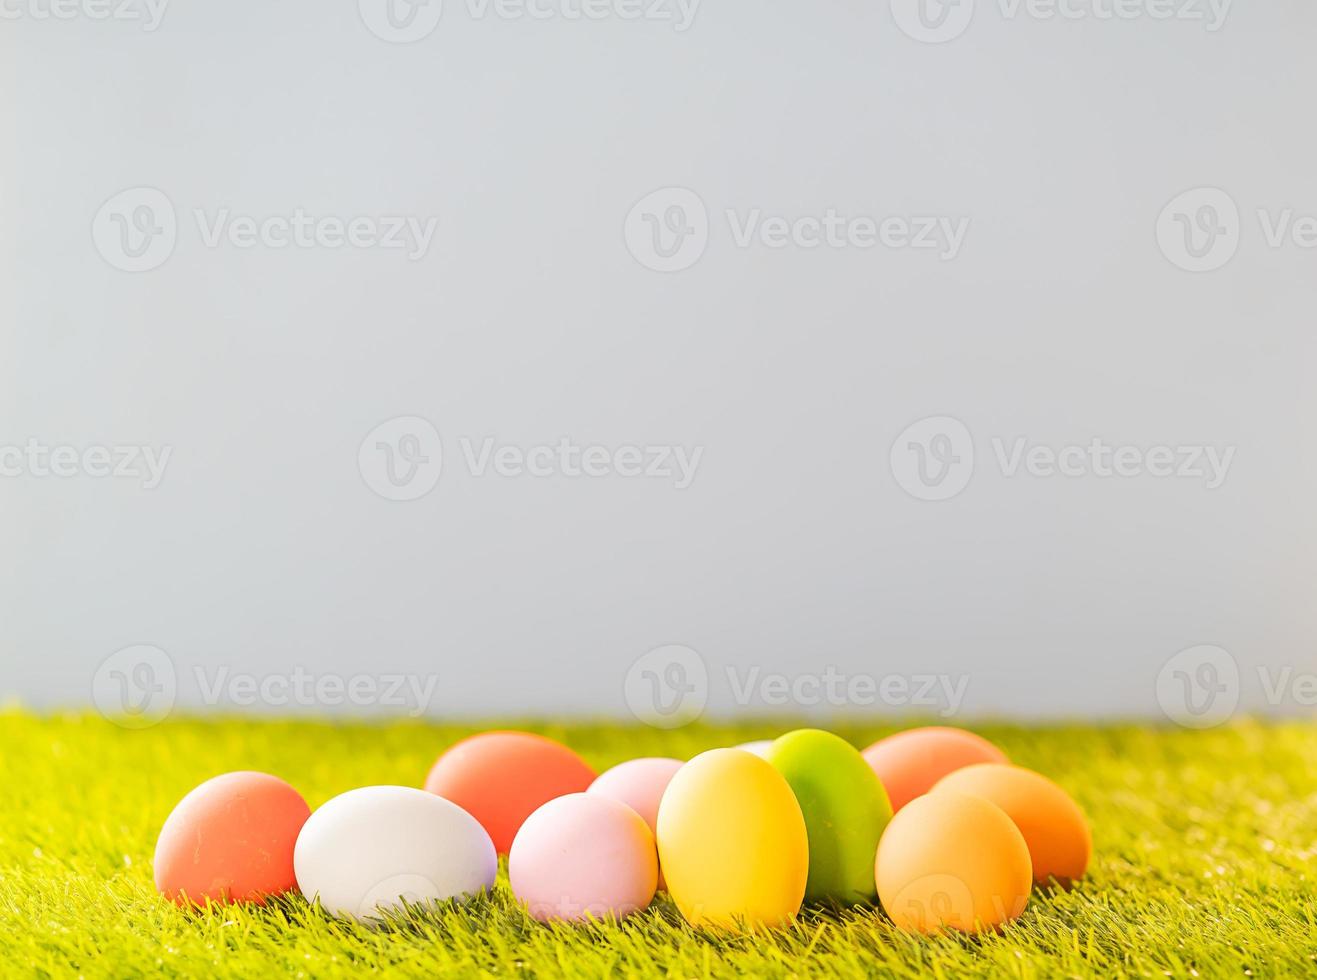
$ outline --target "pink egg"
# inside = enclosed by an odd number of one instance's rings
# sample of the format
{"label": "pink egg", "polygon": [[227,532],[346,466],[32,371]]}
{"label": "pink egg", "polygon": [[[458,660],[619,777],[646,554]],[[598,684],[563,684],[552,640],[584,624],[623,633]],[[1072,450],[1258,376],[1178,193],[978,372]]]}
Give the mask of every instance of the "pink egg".
{"label": "pink egg", "polygon": [[654,757],[634,759],[615,766],[598,776],[589,787],[587,792],[601,794],[628,805],[642,817],[653,832],[656,826],[658,808],[662,796],[673,776],[683,764],[680,760]]}
{"label": "pink egg", "polygon": [[[683,764],[680,760],[654,757],[634,759],[615,766],[598,776],[588,789],[588,793],[599,794],[626,804],[643,818],[652,832],[656,832],[657,813],[661,798],[673,776]],[[659,889],[666,887],[660,866],[658,884]]]}
{"label": "pink egg", "polygon": [[657,851],[654,836],[646,822],[629,806],[601,794],[577,793],[556,798],[542,805],[526,819],[513,841],[508,858],[509,881],[514,894],[526,907],[531,916],[540,921],[581,921],[622,917],[649,906],[656,890],[658,870]]}

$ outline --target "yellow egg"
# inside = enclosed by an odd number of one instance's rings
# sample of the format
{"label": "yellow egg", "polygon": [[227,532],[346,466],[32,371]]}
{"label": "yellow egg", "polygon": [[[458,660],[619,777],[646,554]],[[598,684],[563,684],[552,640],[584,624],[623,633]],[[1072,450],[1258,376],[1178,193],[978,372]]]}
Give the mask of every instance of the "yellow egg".
{"label": "yellow egg", "polygon": [[795,917],[803,900],[808,872],[808,841],[803,813],[785,778],[764,759],[739,749],[716,749],[697,756],[676,772],[663,796],[657,818],[657,846],[669,893],[690,924],[728,928],[787,925]]}
{"label": "yellow egg", "polygon": [[899,928],[933,934],[948,928],[973,933],[997,927],[1021,915],[1027,903],[1032,883],[1030,852],[1022,835],[1005,811],[984,799],[948,789],[913,799],[894,816],[880,840],[876,861],[876,884],[881,904]]}

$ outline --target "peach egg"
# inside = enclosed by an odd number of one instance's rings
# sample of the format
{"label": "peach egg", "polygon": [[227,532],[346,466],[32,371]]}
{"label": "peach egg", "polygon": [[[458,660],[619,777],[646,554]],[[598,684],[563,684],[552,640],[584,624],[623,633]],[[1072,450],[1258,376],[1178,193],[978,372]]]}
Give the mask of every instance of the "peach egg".
{"label": "peach egg", "polygon": [[655,839],[648,825],[630,806],[598,793],[578,793],[557,798],[542,805],[524,821],[512,844],[508,860],[509,887],[531,916],[540,921],[563,921],[576,922],[623,917],[650,905],[657,886],[658,862]]}
{"label": "peach egg", "polygon": [[1029,849],[1035,883],[1044,884],[1053,879],[1065,887],[1084,874],[1091,856],[1092,842],[1088,824],[1082,810],[1064,790],[1043,775],[1018,766],[1002,764],[978,764],[958,770],[941,779],[932,790],[934,794],[949,790],[981,797],[997,805],[1010,817],[1022,834]]}
{"label": "peach egg", "polygon": [[476,735],[460,741],[443,753],[429,772],[424,788],[456,804],[476,818],[489,834],[499,854],[507,853],[521,824],[538,807],[556,797],[586,791],[597,774],[569,748],[549,738],[524,732],[496,731]]}
{"label": "peach egg", "polygon": [[932,726],[903,731],[876,742],[863,751],[863,755],[883,783],[894,811],[898,811],[911,800],[929,791],[938,780],[949,773],[963,767],[983,762],[1004,763],[1008,761],[1004,753],[990,742],[971,732],[955,728]]}
{"label": "peach egg", "polygon": [[297,837],[311,810],[299,793],[283,780],[265,773],[244,771],[219,775],[194,788],[173,808],[160,831],[154,855],[154,882],[161,894],[180,905],[231,902],[263,902],[267,896],[277,895],[296,887],[293,858]]}
{"label": "peach egg", "polygon": [[917,797],[892,818],[879,843],[875,864],[875,879],[880,902],[896,926],[911,931],[931,934],[953,929],[972,933],[994,928],[1021,915],[1027,903],[1033,881],[1029,853],[1025,840],[1010,818],[999,807],[980,797],[947,790]]}

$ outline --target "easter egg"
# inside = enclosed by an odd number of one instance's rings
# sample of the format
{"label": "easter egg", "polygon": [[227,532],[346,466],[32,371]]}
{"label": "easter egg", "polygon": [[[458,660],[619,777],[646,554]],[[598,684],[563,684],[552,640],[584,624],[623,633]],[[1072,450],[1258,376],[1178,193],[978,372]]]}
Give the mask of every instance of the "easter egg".
{"label": "easter egg", "polygon": [[738,749],[766,758],[769,751],[774,741],[770,739],[747,742],[736,746]]}
{"label": "easter egg", "polygon": [[1065,887],[1084,874],[1091,856],[1092,842],[1088,823],[1081,809],[1063,789],[1042,775],[1021,767],[1003,764],[978,764],[958,770],[945,777],[934,786],[933,793],[949,790],[985,798],[1003,810],[1021,832],[1030,852],[1034,881],[1044,885],[1053,879]]}
{"label": "easter egg", "polygon": [[386,911],[402,911],[406,906],[468,897],[494,886],[498,863],[493,844],[481,824],[456,804],[420,789],[397,786],[374,786],[355,789],[328,800],[310,816],[297,840],[294,858],[298,886],[309,901],[317,900],[329,914],[376,920]]}
{"label": "easter egg", "polygon": [[1031,891],[1032,875],[1028,848],[1016,825],[999,807],[979,797],[952,791],[941,791],[916,798],[896,813],[880,840],[875,863],[876,886],[882,906],[897,927],[915,932],[936,933],[949,928],[972,933],[994,928],[1021,915]]}
{"label": "easter egg", "polygon": [[821,730],[800,730],[783,735],[773,743],[766,760],[783,775],[793,792],[803,814],[808,836],[808,875],[805,896],[810,901],[829,899],[845,903],[871,901],[875,895],[873,867],[880,836],[893,814],[881,782],[856,748],[836,735]]}
{"label": "easter egg", "polygon": [[1004,763],[1008,761],[1004,753],[990,742],[975,734],[961,729],[934,726],[907,730],[877,741],[863,751],[863,756],[883,783],[894,811],[898,811],[911,800],[929,791],[938,780],[956,769],[983,762]]}
{"label": "easter egg", "polygon": [[658,861],[653,833],[642,817],[628,805],[598,793],[576,793],[550,800],[533,812],[522,825],[513,842],[508,859],[509,886],[531,916],[540,921],[579,921],[618,919],[649,906],[657,887]]}
{"label": "easter egg", "polygon": [[727,928],[787,925],[797,914],[805,892],[809,859],[806,825],[799,804],[783,776],[764,759],[737,749],[715,749],[694,757],[675,774],[663,796],[657,820],[657,844],[669,894],[690,924]]}
{"label": "easter egg", "polygon": [[671,779],[684,763],[679,760],[669,758],[653,757],[629,760],[611,768],[598,776],[587,789],[589,793],[603,795],[627,804],[641,816],[653,831],[655,830],[659,803]]}
{"label": "easter egg", "polygon": [[498,731],[476,735],[456,743],[439,757],[426,778],[425,789],[453,802],[472,814],[486,829],[500,854],[506,854],[520,825],[535,809],[553,798],[586,790],[597,775],[582,759],[565,746],[546,737],[522,732]]}
{"label": "easter egg", "polygon": [[196,787],[179,802],[167,818],[159,834],[154,855],[154,882],[161,894],[180,905],[231,902],[263,902],[265,897],[284,893],[296,886],[293,856],[296,839],[311,810],[296,790],[279,778],[264,773],[243,771],[216,776]]}
{"label": "easter egg", "polygon": [[[656,832],[657,815],[660,801],[672,777],[683,764],[680,760],[665,758],[640,758],[621,763],[598,776],[588,789],[588,793],[606,796],[629,806],[644,819],[652,834]],[[660,867],[658,888],[665,888],[665,882]]]}

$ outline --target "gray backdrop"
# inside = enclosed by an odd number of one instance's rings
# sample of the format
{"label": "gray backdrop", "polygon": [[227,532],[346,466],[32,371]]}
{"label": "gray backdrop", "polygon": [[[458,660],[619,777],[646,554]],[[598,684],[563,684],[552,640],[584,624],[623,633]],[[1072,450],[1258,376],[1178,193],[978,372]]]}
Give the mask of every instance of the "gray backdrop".
{"label": "gray backdrop", "polygon": [[1208,724],[1233,711],[1312,712],[1317,626],[1313,360],[1317,259],[1317,141],[1311,121],[1317,5],[1164,0],[788,2],[784,0],[532,0],[531,7],[461,0],[412,8],[399,1],[174,2],[162,10],[128,0],[4,0],[0,267],[0,695],[32,706],[141,704],[155,692],[183,710],[597,715],[796,712],[1145,716]]}

